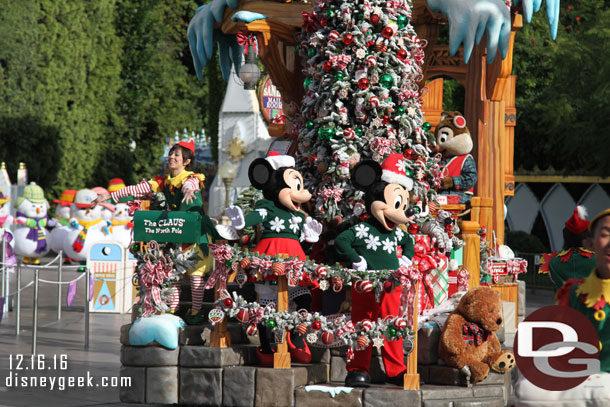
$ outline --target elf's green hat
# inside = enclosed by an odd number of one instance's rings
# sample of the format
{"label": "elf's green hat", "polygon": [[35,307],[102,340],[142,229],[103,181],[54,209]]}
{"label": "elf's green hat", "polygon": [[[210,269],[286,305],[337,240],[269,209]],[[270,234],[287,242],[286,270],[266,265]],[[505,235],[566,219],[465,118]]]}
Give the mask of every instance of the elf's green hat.
{"label": "elf's green hat", "polygon": [[32,182],[24,188],[22,195],[16,200],[15,205],[17,207],[26,199],[34,203],[41,203],[45,202],[44,192],[41,187]]}

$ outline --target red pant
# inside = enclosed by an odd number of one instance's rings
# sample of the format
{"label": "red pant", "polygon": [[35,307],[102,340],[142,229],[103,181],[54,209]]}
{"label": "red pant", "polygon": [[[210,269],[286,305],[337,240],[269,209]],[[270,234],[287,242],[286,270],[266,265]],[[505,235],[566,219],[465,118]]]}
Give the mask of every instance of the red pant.
{"label": "red pant", "polygon": [[[365,293],[358,293],[352,287],[352,320],[354,324],[364,319],[368,319],[375,321],[380,318],[390,315],[397,316],[400,304],[400,296],[401,288],[399,285],[391,294],[382,293],[381,302],[377,303],[373,292]],[[387,377],[393,377],[403,373],[406,369],[404,362],[403,338],[393,341],[386,341],[384,345],[381,349],[382,357],[385,367]],[[358,370],[369,372],[372,348],[371,344],[364,350],[354,352],[354,358],[347,366],[347,371]]]}

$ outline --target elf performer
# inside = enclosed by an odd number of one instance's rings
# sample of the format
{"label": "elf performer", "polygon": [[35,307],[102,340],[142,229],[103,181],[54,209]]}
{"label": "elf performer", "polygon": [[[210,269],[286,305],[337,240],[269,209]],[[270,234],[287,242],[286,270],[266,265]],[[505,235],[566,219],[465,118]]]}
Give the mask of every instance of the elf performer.
{"label": "elf performer", "polygon": [[[388,156],[381,165],[374,161],[365,161],[360,163],[352,170],[351,181],[356,188],[366,191],[364,198],[368,219],[346,230],[335,239],[335,246],[339,255],[353,268],[360,271],[371,270],[397,270],[401,264],[411,265],[410,259],[414,254],[414,245],[410,235],[405,233],[397,226],[408,221],[406,212],[409,207],[409,192],[413,186],[413,180],[405,173],[404,156],[394,153]],[[352,321],[356,323],[365,319],[374,320],[399,313],[401,287],[395,287],[390,293],[382,292],[379,304],[373,292],[359,292],[352,287]],[[406,367],[404,362],[403,339],[392,341],[386,341],[381,351],[387,377],[386,382],[402,386]],[[372,349],[370,343],[366,349],[354,352],[354,357],[347,365],[348,373],[345,382],[346,386],[355,387],[367,387],[371,384],[369,374]],[[402,256],[399,261],[397,250],[399,245],[402,249]]]}
{"label": "elf performer", "polygon": [[610,323],[608,323],[610,315],[610,276],[610,208],[601,212],[592,220],[589,229],[592,233],[591,247],[595,253],[596,266],[585,279],[569,278],[556,295],[558,305],[569,306],[584,314],[591,322],[597,331],[600,342],[600,351],[599,356],[601,371],[610,372]]}
{"label": "elf performer", "polygon": [[[301,206],[309,201],[313,195],[304,187],[303,176],[294,168],[295,160],[292,156],[284,155],[271,151],[267,157],[254,160],[249,167],[248,174],[252,186],[262,191],[264,198],[256,202],[254,211],[244,217],[242,209],[234,205],[226,209],[226,214],[231,220],[234,228],[239,230],[253,225],[262,224],[263,228],[261,240],[252,251],[271,256],[294,257],[305,262],[306,256],[299,241],[317,242],[323,226],[302,211]],[[298,363],[310,363],[311,354],[303,335],[293,330],[287,337],[288,348],[292,359]],[[271,332],[260,324],[258,329],[262,347],[256,350],[260,365],[267,366],[272,365],[274,349],[271,343]],[[275,276],[271,275],[255,285],[259,303],[263,305],[277,301],[277,285]],[[309,309],[311,302],[311,296],[308,288],[297,286],[288,288],[289,299],[295,302],[297,309]]]}
{"label": "elf performer", "polygon": [[570,278],[585,278],[589,275],[591,270],[595,267],[596,263],[595,255],[593,251],[586,248],[590,246],[591,234],[589,230],[590,222],[586,219],[587,213],[585,206],[577,206],[574,210],[573,214],[566,222],[563,231],[564,243],[562,251],[548,254],[543,254],[542,263],[538,273],[548,273],[557,291]]}
{"label": "elf performer", "polygon": [[[194,142],[192,138],[189,142],[182,141],[173,145],[169,152],[167,160],[168,174],[164,177],[156,177],[150,181],[142,180],[139,184],[126,187],[107,194],[101,194],[91,203],[92,207],[111,198],[116,204],[125,197],[132,196],[137,199],[145,198],[151,193],[163,192],[171,211],[195,211],[200,213],[202,217],[202,232],[201,237],[197,244],[197,249],[202,260],[197,263],[195,268],[188,271],[192,295],[192,307],[185,317],[185,321],[191,325],[204,323],[204,316],[200,312],[203,299],[204,287],[203,276],[212,270],[213,264],[213,257],[209,255],[208,243],[213,243],[219,236],[210,218],[204,213],[202,196],[201,192],[205,178],[203,174],[191,172],[194,163],[195,151]],[[170,309],[173,314],[178,308],[180,295],[179,282],[174,284],[170,305]]]}

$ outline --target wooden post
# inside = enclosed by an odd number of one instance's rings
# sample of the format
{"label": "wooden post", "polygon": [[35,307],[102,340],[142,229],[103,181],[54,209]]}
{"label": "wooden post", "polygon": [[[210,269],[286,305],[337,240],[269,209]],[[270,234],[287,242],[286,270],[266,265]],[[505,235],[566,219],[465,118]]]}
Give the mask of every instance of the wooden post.
{"label": "wooden post", "polygon": [[[227,329],[227,317],[225,316],[222,321],[218,322],[215,326],[211,334],[210,342],[210,347],[219,348],[226,348],[231,346],[231,337],[230,333]],[[214,287],[215,293],[214,297],[217,301],[220,297],[220,281],[216,281],[215,288]]]}
{"label": "wooden post", "polygon": [[417,294],[415,298],[413,321],[413,329],[415,333],[413,340],[413,348],[407,359],[407,373],[404,374],[404,383],[403,388],[406,390],[420,390],[420,376],[417,372],[417,340],[418,336],[417,333],[418,319],[419,289],[420,281],[416,285],[416,292]]}
{"label": "wooden post", "polygon": [[469,283],[469,288],[473,288],[480,285],[480,239],[478,233],[480,228],[478,223],[473,221],[462,221],[459,225],[462,232],[462,238],[466,243],[463,254],[463,264],[470,274]]}
{"label": "wooden post", "polygon": [[[282,343],[277,343],[277,351],[274,355],[274,369],[288,369],[291,365],[291,359],[288,351],[286,338],[287,332],[282,332],[283,338]],[[278,294],[277,311],[288,311],[288,284],[286,276],[278,276]]]}

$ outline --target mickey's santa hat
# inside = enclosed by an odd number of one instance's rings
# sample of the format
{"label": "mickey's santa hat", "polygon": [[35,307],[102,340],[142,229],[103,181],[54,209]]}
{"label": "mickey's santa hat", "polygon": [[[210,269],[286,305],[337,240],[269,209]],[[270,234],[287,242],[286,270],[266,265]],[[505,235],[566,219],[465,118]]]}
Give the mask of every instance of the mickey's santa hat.
{"label": "mickey's santa hat", "polygon": [[271,151],[265,158],[271,165],[274,170],[283,167],[295,167],[295,161],[294,157],[287,155],[281,155],[275,151]]}
{"label": "mickey's santa hat", "polygon": [[578,206],[574,209],[574,213],[568,220],[565,224],[566,229],[567,229],[572,233],[576,235],[582,234],[588,229],[590,222],[586,219],[587,215],[587,209],[583,206]]}
{"label": "mickey's santa hat", "polygon": [[407,162],[402,154],[392,153],[384,161],[381,166],[382,168],[382,174],[381,179],[389,183],[393,183],[401,185],[408,190],[413,190],[413,179],[407,175]]}

